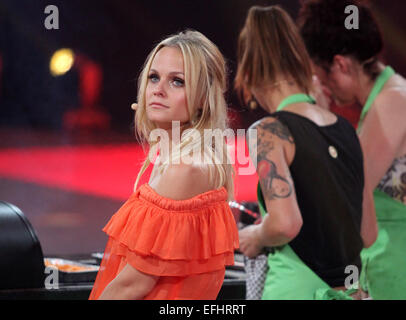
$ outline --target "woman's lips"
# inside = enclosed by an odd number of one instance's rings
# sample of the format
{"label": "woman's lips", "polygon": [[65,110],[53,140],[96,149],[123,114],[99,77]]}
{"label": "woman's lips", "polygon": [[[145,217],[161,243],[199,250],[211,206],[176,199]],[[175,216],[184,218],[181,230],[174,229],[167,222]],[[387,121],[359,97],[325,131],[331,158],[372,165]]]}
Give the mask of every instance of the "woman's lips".
{"label": "woman's lips", "polygon": [[155,108],[169,108],[169,107],[160,103],[156,102],[153,102],[149,104],[150,107]]}

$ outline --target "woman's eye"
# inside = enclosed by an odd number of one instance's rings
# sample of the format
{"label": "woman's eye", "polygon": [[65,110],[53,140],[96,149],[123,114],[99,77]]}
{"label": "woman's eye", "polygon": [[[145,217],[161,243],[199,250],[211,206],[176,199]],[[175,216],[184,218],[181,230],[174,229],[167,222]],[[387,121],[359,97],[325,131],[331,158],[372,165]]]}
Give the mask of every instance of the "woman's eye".
{"label": "woman's eye", "polygon": [[148,76],[149,80],[153,83],[155,83],[159,82],[159,78],[156,74],[152,74]]}
{"label": "woman's eye", "polygon": [[178,87],[182,87],[184,84],[184,80],[183,80],[179,78],[174,78],[172,82],[173,82],[174,86]]}

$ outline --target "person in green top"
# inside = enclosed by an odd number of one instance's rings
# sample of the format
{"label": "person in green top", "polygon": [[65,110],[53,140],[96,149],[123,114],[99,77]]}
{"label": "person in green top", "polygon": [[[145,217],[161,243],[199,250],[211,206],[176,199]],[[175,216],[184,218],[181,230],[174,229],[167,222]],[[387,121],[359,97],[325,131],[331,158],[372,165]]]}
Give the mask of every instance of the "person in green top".
{"label": "person in green top", "polygon": [[252,159],[257,159],[256,167],[259,178],[258,201],[263,216],[262,223],[246,227],[240,231],[240,251],[249,258],[256,257],[265,250],[270,251],[268,258],[269,271],[267,272],[262,299],[350,299],[355,290],[349,290],[346,271],[348,266],[361,268],[360,250],[371,245],[376,240],[376,223],[372,192],[365,187],[362,152],[356,132],[349,122],[317,105],[311,94],[313,90],[311,62],[297,28],[289,15],[279,6],[260,7],[255,5],[249,11],[238,41],[238,64],[235,86],[246,101],[253,97],[269,115],[254,123],[248,131],[248,146]]}
{"label": "person in green top", "polygon": [[[330,91],[333,98],[337,103],[347,104],[354,102],[363,106],[357,129],[364,154],[366,175],[365,181],[374,192],[375,204],[379,231],[377,241],[369,248],[362,251],[363,271],[361,277],[361,286],[375,299],[406,299],[406,116],[406,80],[391,68],[380,61],[379,56],[383,48],[383,41],[378,25],[373,16],[371,8],[358,1],[310,0],[304,2],[299,14],[298,23],[301,33],[314,64],[314,69],[321,83]],[[355,28],[351,19],[356,19],[359,25]]]}

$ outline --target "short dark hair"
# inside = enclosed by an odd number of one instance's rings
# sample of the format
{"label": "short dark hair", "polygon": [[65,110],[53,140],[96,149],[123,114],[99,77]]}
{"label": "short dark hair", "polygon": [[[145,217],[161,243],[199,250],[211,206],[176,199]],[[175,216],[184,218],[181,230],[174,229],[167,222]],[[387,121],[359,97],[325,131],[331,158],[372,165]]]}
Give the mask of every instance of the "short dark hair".
{"label": "short dark hair", "polygon": [[[364,67],[366,72],[371,73],[383,48],[383,42],[380,30],[370,8],[365,1],[355,0],[303,0],[301,8],[299,12],[298,25],[308,51],[314,62],[323,66],[330,66],[333,61],[334,56],[338,54],[351,56],[361,63],[365,63]],[[357,6],[359,15],[359,29],[347,29],[345,26],[345,21],[348,16],[344,9],[349,5],[353,5]]]}

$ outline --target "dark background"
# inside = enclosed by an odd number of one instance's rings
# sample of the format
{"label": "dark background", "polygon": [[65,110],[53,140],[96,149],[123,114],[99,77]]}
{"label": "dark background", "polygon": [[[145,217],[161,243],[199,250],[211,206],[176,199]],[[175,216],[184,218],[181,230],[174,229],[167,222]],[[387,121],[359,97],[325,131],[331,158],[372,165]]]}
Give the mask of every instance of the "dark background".
{"label": "dark background", "polygon": [[[78,79],[77,70],[73,69],[61,77],[52,77],[49,72],[48,63],[53,52],[58,48],[67,47],[71,48],[76,52],[84,55],[99,65],[103,73],[103,79],[99,102],[100,106],[111,116],[111,127],[122,132],[130,132],[132,114],[129,107],[136,97],[136,79],[147,55],[154,45],[165,36],[188,28],[197,29],[218,45],[229,62],[230,85],[235,71],[235,57],[237,38],[249,7],[256,4],[262,5],[281,4],[295,19],[299,6],[299,0],[282,1],[212,0],[201,1],[179,0],[164,1],[118,0],[56,0],[51,2],[42,0],[0,0],[0,51],[3,58],[0,94],[0,126],[23,126],[62,129],[61,119],[66,110],[77,108],[79,104]],[[406,73],[405,54],[405,20],[402,15],[406,12],[405,1],[399,0],[383,1],[372,1],[384,34],[386,47],[385,58],[401,73]],[[261,115],[261,111],[250,112],[242,106],[230,89],[227,97],[231,108],[239,111],[243,121],[242,126],[246,127]],[[44,26],[44,21],[47,16],[44,12],[45,7],[50,4],[56,5],[59,10],[59,30],[47,30]]]}

